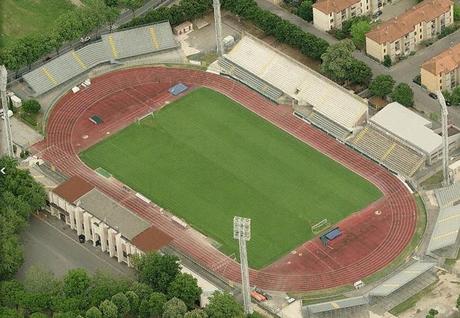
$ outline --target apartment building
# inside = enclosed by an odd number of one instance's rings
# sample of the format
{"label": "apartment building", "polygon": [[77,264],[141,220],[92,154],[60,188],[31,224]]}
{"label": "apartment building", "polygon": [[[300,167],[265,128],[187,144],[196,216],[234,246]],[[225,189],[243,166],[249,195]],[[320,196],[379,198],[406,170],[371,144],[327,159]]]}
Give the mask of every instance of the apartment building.
{"label": "apartment building", "polygon": [[383,61],[387,54],[393,62],[398,57],[406,56],[417,50],[421,42],[435,38],[444,28],[453,24],[453,2],[450,0],[425,0],[397,17],[391,19],[377,26],[372,30],[366,34],[366,50],[367,54],[379,61]]}
{"label": "apartment building", "polygon": [[460,43],[423,63],[421,69],[421,83],[431,92],[450,90],[454,88],[460,84]]}
{"label": "apartment building", "polygon": [[370,0],[318,0],[313,6],[313,23],[316,28],[323,31],[328,31],[332,29],[340,29],[343,22],[353,17],[363,15],[368,13],[370,8]]}
{"label": "apartment building", "polygon": [[78,176],[74,176],[48,192],[49,207],[52,215],[60,219],[76,231],[77,235],[86,241],[92,242],[94,246],[98,246],[112,257],[131,266],[131,256],[157,250],[171,242],[171,237],[153,226],[95,188],[90,184]]}

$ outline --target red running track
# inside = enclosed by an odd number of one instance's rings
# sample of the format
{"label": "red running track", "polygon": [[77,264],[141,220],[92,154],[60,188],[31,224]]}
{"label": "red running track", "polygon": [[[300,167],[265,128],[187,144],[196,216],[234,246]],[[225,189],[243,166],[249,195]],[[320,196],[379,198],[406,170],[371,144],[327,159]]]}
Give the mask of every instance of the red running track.
{"label": "red running track", "polygon": [[[213,247],[203,237],[192,230],[180,228],[154,204],[147,204],[125,189],[120,182],[106,179],[98,175],[79,160],[78,153],[106,136],[128,125],[138,118],[165,104],[173,99],[166,89],[179,81],[195,87],[202,86],[208,87],[228,96],[277,126],[367,179],[384,193],[381,199],[339,223],[345,234],[331,247],[323,247],[317,238],[307,242],[269,266],[260,270],[250,270],[251,284],[267,290],[290,291],[308,291],[334,287],[355,282],[383,268],[399,255],[411,239],[416,227],[416,206],[414,198],[400,180],[385,169],[322,132],[292,115],[289,107],[276,105],[245,86],[233,80],[214,74],[194,70],[156,67],[145,67],[112,72],[94,79],[90,87],[76,94],[69,93],[62,97],[55,106],[49,118],[44,141],[34,146],[38,154],[68,176],[79,175],[119,202],[174,238],[171,246],[190,256],[198,263],[229,281],[240,282],[239,264]],[[103,124],[96,126],[89,122],[88,117],[95,114],[101,115],[104,120]]]}

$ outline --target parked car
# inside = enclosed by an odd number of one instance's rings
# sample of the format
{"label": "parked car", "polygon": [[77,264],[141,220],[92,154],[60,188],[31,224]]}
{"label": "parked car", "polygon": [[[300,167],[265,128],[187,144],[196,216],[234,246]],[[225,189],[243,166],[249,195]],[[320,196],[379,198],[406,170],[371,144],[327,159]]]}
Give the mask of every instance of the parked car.
{"label": "parked car", "polygon": [[432,98],[436,100],[438,99],[437,95],[434,93],[430,92],[428,95]]}
{"label": "parked car", "polygon": [[81,37],[80,40],[81,43],[85,43],[91,40],[91,37],[89,36],[85,36],[87,37]]}
{"label": "parked car", "polygon": [[[8,110],[8,118],[11,118],[13,116],[13,112],[12,110]],[[3,109],[1,109],[0,114],[3,121],[5,118],[3,111]]]}
{"label": "parked car", "polygon": [[85,235],[82,234],[78,236],[78,239],[80,243],[85,243]]}

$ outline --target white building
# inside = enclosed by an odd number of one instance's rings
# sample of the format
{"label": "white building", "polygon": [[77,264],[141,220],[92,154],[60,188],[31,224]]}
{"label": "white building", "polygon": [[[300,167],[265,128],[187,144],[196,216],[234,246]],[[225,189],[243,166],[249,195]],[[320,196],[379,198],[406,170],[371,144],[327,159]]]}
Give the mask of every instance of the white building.
{"label": "white building", "polygon": [[123,262],[131,266],[130,256],[146,252],[155,251],[166,245],[172,240],[170,236],[156,228],[95,188],[90,183],[75,175],[48,193],[50,207],[52,215],[62,220],[80,235],[84,236],[85,240],[92,242],[94,246],[99,246],[112,257],[117,258],[118,262]]}

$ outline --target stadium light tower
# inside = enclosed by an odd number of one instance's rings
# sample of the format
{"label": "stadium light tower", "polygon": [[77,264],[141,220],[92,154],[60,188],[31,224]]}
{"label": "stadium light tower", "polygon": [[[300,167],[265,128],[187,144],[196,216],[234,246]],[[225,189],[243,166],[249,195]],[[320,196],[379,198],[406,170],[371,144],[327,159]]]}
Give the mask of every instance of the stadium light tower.
{"label": "stadium light tower", "polygon": [[7,77],[7,71],[4,65],[0,65],[0,93],[1,103],[3,108],[4,124],[4,131],[5,137],[3,138],[6,142],[6,152],[9,157],[14,157],[13,147],[12,142],[12,136],[8,113],[8,106],[6,93]]}
{"label": "stadium light tower", "polygon": [[224,54],[222,38],[222,28],[221,17],[220,4],[220,0],[213,0],[214,15],[215,23],[215,30],[216,40],[217,50],[217,54],[219,57],[223,55]]}
{"label": "stadium light tower", "polygon": [[448,112],[446,103],[443,95],[440,90],[436,92],[441,108],[442,132],[442,144],[443,150],[442,155],[443,163],[442,161],[443,169],[443,185],[446,186],[450,185],[450,179],[448,165],[449,167],[449,155],[448,132]]}
{"label": "stadium light tower", "polygon": [[240,264],[242,280],[242,292],[243,296],[244,310],[246,314],[250,314],[253,312],[251,304],[250,294],[249,277],[249,273],[247,255],[246,242],[250,240],[251,236],[251,219],[235,216],[233,222],[233,227],[234,239],[238,240],[239,242]]}

